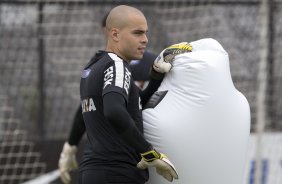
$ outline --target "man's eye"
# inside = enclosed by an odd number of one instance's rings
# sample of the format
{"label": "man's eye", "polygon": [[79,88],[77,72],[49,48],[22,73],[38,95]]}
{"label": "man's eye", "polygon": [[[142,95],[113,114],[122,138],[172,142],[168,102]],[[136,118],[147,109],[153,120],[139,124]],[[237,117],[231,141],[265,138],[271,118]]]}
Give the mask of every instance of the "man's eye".
{"label": "man's eye", "polygon": [[134,34],[139,35],[146,34],[142,31],[135,31]]}

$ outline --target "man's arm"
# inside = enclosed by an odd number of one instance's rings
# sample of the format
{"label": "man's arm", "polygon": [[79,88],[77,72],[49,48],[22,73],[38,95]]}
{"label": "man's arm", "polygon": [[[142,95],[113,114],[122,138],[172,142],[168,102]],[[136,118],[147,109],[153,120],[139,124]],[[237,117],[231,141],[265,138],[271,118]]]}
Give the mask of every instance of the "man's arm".
{"label": "man's arm", "polygon": [[82,111],[82,107],[80,106],[79,106],[74,117],[70,134],[67,142],[65,142],[61,153],[58,165],[61,179],[65,184],[70,183],[71,179],[69,172],[77,169],[78,168],[78,164],[76,159],[77,147],[85,131],[85,125],[83,119]]}
{"label": "man's arm", "polygon": [[104,111],[104,115],[124,141],[131,146],[135,148],[137,152],[139,152],[142,158],[138,164],[137,167],[141,169],[145,169],[150,166],[155,167],[158,173],[169,181],[173,181],[173,179],[178,179],[177,173],[173,165],[164,154],[158,152],[153,148],[151,144],[147,142],[141,133],[135,125],[134,121],[128,113],[126,109],[126,102],[123,96],[115,92],[110,92],[105,94],[103,98]]}
{"label": "man's arm", "polygon": [[[152,77],[152,75],[150,77],[150,79],[147,87],[142,91],[140,91],[140,95],[142,106],[143,107],[145,107],[145,103],[146,105],[147,103],[148,102],[150,98],[159,87],[163,79],[164,74],[163,73],[162,77],[155,79],[157,78]],[[155,70],[153,69],[152,69],[151,73],[152,74],[152,72],[156,72],[152,70]]]}
{"label": "man's arm", "polygon": [[141,133],[135,125],[135,123],[131,116],[129,114],[126,107],[126,102],[123,96],[118,93],[114,92],[109,92],[103,96],[104,115],[109,122],[116,131],[122,138],[126,143],[137,150],[137,152],[142,153],[152,149],[150,144],[146,141]]}
{"label": "man's arm", "polygon": [[71,145],[78,146],[79,143],[81,139],[85,132],[85,126],[82,113],[82,108],[80,104],[79,108],[78,108],[74,118],[70,134],[69,133],[68,143]]}
{"label": "man's arm", "polygon": [[184,53],[193,51],[192,50],[192,46],[187,42],[183,42],[181,43],[172,45],[163,50],[154,61],[150,71],[150,81],[146,89],[140,92],[141,102],[143,107],[144,107],[150,98],[159,87],[166,73],[168,73],[173,67],[172,63],[174,59],[175,56]]}

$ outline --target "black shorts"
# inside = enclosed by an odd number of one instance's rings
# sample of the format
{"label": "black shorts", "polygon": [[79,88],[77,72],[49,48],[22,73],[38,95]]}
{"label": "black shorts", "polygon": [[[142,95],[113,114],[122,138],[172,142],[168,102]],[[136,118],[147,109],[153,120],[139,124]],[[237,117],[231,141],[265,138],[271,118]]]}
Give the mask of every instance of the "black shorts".
{"label": "black shorts", "polygon": [[100,169],[102,170],[88,170],[80,171],[79,174],[79,184],[140,184],[140,182],[137,182],[133,180],[129,177],[125,175],[123,175],[114,171],[104,170]]}

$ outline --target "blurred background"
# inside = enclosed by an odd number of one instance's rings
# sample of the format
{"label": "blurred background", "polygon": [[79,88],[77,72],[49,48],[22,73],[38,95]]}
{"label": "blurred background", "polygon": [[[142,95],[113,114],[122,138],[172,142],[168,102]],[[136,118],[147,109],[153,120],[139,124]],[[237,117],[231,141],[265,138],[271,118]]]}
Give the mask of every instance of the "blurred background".
{"label": "blurred background", "polygon": [[[121,4],[131,5],[143,11],[148,20],[149,30],[149,41],[148,50],[157,54],[164,48],[172,44],[185,41],[189,42],[208,37],[218,40],[229,53],[231,74],[236,88],[244,94],[250,103],[251,111],[251,136],[245,178],[245,184],[282,184],[282,97],[282,0],[133,0],[129,1],[121,0],[112,1],[106,0],[0,0],[0,184],[13,184],[25,182],[57,169],[57,164],[62,147],[69,134],[74,114],[80,103],[79,90],[80,74],[84,66],[97,50],[103,49],[105,44],[100,24],[102,18],[112,7]],[[49,183],[61,183],[59,178]]]}

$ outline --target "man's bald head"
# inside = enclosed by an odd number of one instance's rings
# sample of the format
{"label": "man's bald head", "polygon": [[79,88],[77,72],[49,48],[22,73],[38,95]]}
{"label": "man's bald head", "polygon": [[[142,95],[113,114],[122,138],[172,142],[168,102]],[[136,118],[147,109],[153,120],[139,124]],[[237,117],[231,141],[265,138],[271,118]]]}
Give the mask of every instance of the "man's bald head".
{"label": "man's bald head", "polygon": [[140,16],[145,18],[145,17],[141,11],[133,7],[124,5],[120,5],[112,9],[107,17],[106,22],[106,28],[109,30],[113,29],[111,28],[116,28],[121,29],[125,27],[130,21],[133,16]]}
{"label": "man's bald head", "polygon": [[110,11],[106,21],[107,38],[107,45],[106,49],[108,52],[112,52],[116,54],[124,60],[129,62],[130,60],[137,59],[142,59],[148,40],[147,36],[148,28],[147,21],[143,13],[139,10],[133,7],[128,6],[124,5],[121,5],[114,8]]}

